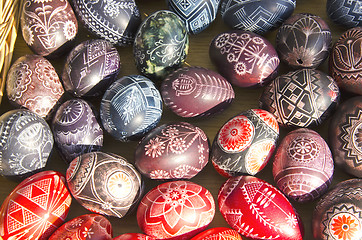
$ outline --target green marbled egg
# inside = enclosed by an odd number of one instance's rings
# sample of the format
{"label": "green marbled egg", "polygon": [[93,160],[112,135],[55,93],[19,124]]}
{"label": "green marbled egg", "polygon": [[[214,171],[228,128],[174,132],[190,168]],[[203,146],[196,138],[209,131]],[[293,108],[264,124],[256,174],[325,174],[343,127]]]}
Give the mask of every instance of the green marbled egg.
{"label": "green marbled egg", "polygon": [[164,10],[160,10],[147,17],[140,26],[136,35],[133,52],[134,53],[136,65],[139,71],[144,75],[152,79],[156,80],[165,78],[170,73],[182,65],[186,57],[188,51],[189,41],[187,31],[185,26],[181,19],[177,15],[170,11]]}

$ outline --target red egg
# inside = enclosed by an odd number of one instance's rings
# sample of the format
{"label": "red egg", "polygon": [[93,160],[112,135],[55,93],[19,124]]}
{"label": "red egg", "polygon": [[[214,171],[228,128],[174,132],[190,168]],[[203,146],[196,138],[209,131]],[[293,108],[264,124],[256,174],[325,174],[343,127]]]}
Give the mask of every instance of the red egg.
{"label": "red egg", "polygon": [[104,216],[97,214],[84,214],[86,215],[79,216],[69,221],[64,224],[53,233],[48,240],[68,240],[72,239],[77,240],[112,240],[112,227],[110,222]]}
{"label": "red egg", "polygon": [[114,240],[154,240],[153,238],[143,234],[139,233],[125,233],[127,234],[123,234],[113,239]]}
{"label": "red egg", "polygon": [[253,176],[240,176],[230,178],[223,184],[219,191],[218,198],[218,202],[221,213],[230,226],[236,230],[241,234],[247,237],[258,239],[302,240],[302,224],[299,217],[286,197],[273,186],[266,182]]}
{"label": "red egg", "polygon": [[173,112],[182,117],[208,116],[222,111],[229,106],[235,97],[233,89],[229,82],[219,74],[207,69],[199,67],[184,67],[172,73],[162,82],[161,89],[162,97],[165,103]]}
{"label": "red egg", "polygon": [[217,228],[212,228],[200,233],[194,237],[189,240],[242,240],[242,238],[236,230],[235,232],[235,230],[223,227],[215,227]]}
{"label": "red egg", "polygon": [[172,181],[161,184],[154,188],[145,195],[138,207],[137,214],[137,218],[138,224],[142,231],[148,235],[157,239],[180,240],[184,240],[189,239],[205,229],[213,219],[215,212],[215,205],[214,200],[210,192],[200,185],[187,181]]}
{"label": "red egg", "polygon": [[68,213],[72,198],[65,185],[65,178],[61,173],[53,171],[44,171],[33,175],[21,182],[9,195],[4,201],[0,210],[0,236],[4,239],[10,239],[25,240],[34,239],[45,240],[59,227],[64,223]]}

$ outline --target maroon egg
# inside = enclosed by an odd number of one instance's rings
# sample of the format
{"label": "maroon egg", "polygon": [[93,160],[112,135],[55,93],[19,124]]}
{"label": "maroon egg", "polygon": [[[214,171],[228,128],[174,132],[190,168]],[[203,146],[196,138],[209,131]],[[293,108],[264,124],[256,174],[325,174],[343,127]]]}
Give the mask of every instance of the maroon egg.
{"label": "maroon egg", "polygon": [[306,128],[302,128],[290,132],[285,136],[279,145],[275,154],[273,164],[273,174],[274,180],[278,188],[288,197],[294,200],[302,203],[316,199],[326,192],[332,180],[334,169],[332,154],[327,144],[321,136],[315,131]]}
{"label": "maroon egg", "polygon": [[318,16],[307,13],[299,13],[293,15],[284,22],[278,30],[276,37],[276,49],[281,60],[282,60],[290,66],[296,68],[316,68],[325,61],[329,54],[329,51],[332,45],[332,37],[331,32],[326,22]]}
{"label": "maroon egg", "polygon": [[12,64],[7,76],[6,88],[8,97],[11,102],[19,106],[25,107],[31,111],[36,113],[42,117],[47,117],[64,93],[64,90],[57,74],[54,68],[48,60],[43,57],[36,55],[27,55],[19,58]]}
{"label": "maroon egg", "polygon": [[26,0],[23,5],[21,17],[21,28],[23,37],[26,43],[34,53],[44,56],[56,55],[64,53],[64,50],[68,48],[69,43],[74,39],[78,31],[78,26],[76,17],[68,0],[34,1]]}
{"label": "maroon egg", "polygon": [[215,213],[215,205],[213,197],[209,191],[203,187],[195,183],[187,181],[171,181],[159,185],[148,192],[143,198],[138,207],[137,214],[137,221],[140,228],[146,234],[159,240],[163,239],[172,240],[186,240],[203,231],[211,222]]}
{"label": "maroon egg", "polygon": [[186,67],[177,70],[169,75],[162,83],[161,90],[162,97],[165,103],[173,112],[182,117],[208,116],[222,111],[229,106],[235,97],[233,89],[230,83],[217,73],[207,69],[199,67]]}
{"label": "maroon egg", "polygon": [[362,239],[362,179],[348,179],[337,184],[321,198],[314,209],[312,221],[312,228],[314,239],[319,240],[335,239],[338,240],[358,240]]}
{"label": "maroon egg", "polygon": [[218,202],[220,211],[223,216],[229,225],[243,235],[250,238],[257,239],[281,239],[285,240],[289,239],[298,240],[303,240],[303,227],[298,215],[286,197],[274,187],[266,182],[253,176],[238,176],[229,178],[221,187],[218,194]]}
{"label": "maroon egg", "polygon": [[113,239],[114,240],[154,240],[154,238],[148,236],[140,233],[125,233],[127,234],[123,234]]}
{"label": "maroon egg", "polygon": [[135,153],[135,164],[141,173],[152,179],[189,179],[193,177],[202,170],[208,161],[209,153],[209,143],[207,135],[203,131],[203,130],[189,123],[183,122],[172,123],[164,124],[154,129],[143,138],[137,147]]}
{"label": "maroon egg", "polygon": [[265,38],[254,33],[240,30],[232,30],[234,31],[225,32],[218,35],[213,39],[210,45],[209,52],[210,58],[220,73],[232,84],[239,87],[259,87],[264,85],[274,78],[276,76],[279,64],[279,59],[276,51],[271,43]]}
{"label": "maroon egg", "polygon": [[274,115],[279,123],[283,126],[307,127],[320,124],[327,118],[329,117],[339,101],[340,94],[338,86],[332,78],[326,74],[318,70],[310,69],[301,69],[299,70],[293,71],[280,76],[275,79],[268,85],[264,89],[260,99],[260,107],[268,111]]}
{"label": "maroon egg", "polygon": [[265,110],[257,109],[250,109],[230,119],[221,127],[214,140],[211,150],[211,161],[217,171],[222,175],[227,177],[244,174],[254,175],[260,171],[265,167],[272,155],[276,146],[279,135],[279,126],[274,116]]}
{"label": "maroon egg", "polygon": [[361,46],[362,42],[362,27],[357,27],[348,30],[342,34],[338,40],[334,45],[331,51],[329,62],[329,73],[334,79],[337,83],[340,88],[346,91],[362,95],[362,66],[361,62],[362,52]]}
{"label": "maroon egg", "polygon": [[362,103],[362,96],[358,96],[349,99],[341,103],[334,114],[330,121],[329,130],[329,141],[336,166],[357,177],[362,178]]}
{"label": "maroon egg", "polygon": [[52,127],[54,138],[62,158],[69,164],[73,159],[82,154],[88,152],[96,151],[100,150],[103,145],[103,131],[97,120],[91,105],[87,102],[81,99],[72,99],[63,103],[57,110],[52,120]]}

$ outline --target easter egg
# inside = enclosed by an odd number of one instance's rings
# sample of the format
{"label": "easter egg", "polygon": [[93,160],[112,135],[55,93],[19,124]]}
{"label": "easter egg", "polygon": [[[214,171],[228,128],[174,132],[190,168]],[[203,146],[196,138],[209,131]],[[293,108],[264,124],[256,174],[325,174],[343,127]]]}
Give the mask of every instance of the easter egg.
{"label": "easter egg", "polygon": [[153,238],[143,234],[139,233],[127,233],[123,234],[113,239],[114,240],[154,240]]}
{"label": "easter egg", "polygon": [[229,228],[221,227],[216,227],[204,231],[198,234],[194,237],[189,240],[225,240],[223,239],[232,240],[242,240],[242,238],[237,231]]}
{"label": "easter egg", "polygon": [[350,28],[362,25],[362,19],[361,4],[359,0],[327,0],[326,5],[327,14],[328,16],[333,22],[345,27]]}

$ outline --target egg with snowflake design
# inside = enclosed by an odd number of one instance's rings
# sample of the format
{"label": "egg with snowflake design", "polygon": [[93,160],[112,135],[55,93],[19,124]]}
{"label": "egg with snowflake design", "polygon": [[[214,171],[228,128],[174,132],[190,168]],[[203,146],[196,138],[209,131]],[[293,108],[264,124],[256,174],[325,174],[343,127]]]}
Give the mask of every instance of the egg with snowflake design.
{"label": "egg with snowflake design", "polygon": [[159,185],[152,189],[144,196],[137,209],[137,221],[140,228],[143,232],[152,237],[157,239],[178,240],[184,240],[189,239],[205,229],[211,222],[215,213],[215,205],[214,200],[210,192],[205,188],[195,183],[187,181],[171,181]]}
{"label": "egg with snowflake design", "polygon": [[207,164],[209,156],[209,143],[208,138],[202,129],[186,122],[172,122],[170,123],[164,124],[154,129],[145,136],[140,142],[136,149],[134,157],[136,166],[141,173],[147,177],[153,179],[190,179],[200,172]]}
{"label": "egg with snowflake design", "polygon": [[155,239],[151,237],[140,233],[127,233],[123,234],[113,239],[114,240],[153,240]]}
{"label": "egg with snowflake design", "polygon": [[284,239],[303,240],[303,226],[298,214],[295,211],[293,207],[286,197],[278,190],[273,186],[265,181],[253,176],[238,176],[229,178],[221,187],[218,194],[218,203],[220,211],[225,220],[233,229],[237,230],[240,234],[253,239]]}
{"label": "egg with snowflake design", "polygon": [[222,227],[215,227],[217,228],[212,228],[204,231],[198,234],[194,237],[189,240],[242,240],[242,238],[236,230],[228,228]]}

